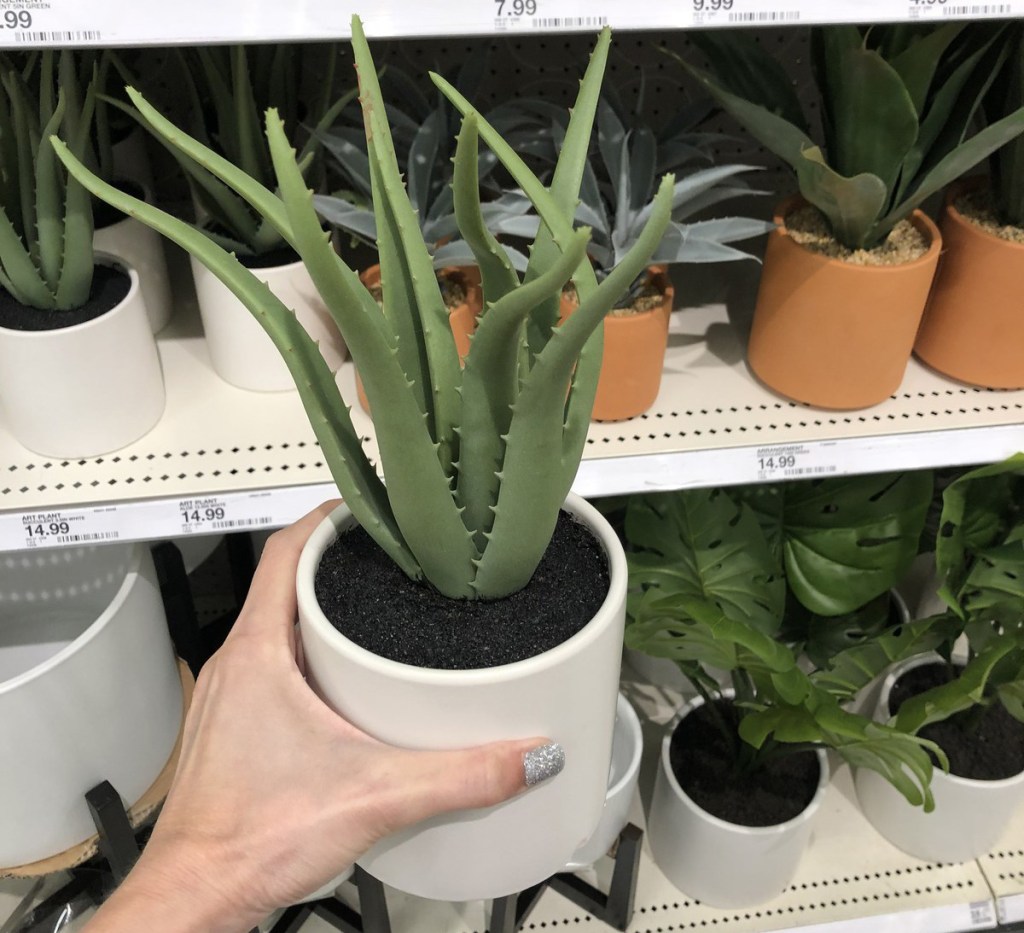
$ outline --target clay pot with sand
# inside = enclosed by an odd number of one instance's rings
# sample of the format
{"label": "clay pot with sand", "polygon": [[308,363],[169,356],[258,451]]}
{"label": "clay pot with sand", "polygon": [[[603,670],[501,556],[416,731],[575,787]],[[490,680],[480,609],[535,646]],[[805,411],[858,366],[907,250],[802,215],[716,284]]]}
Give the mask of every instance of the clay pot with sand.
{"label": "clay pot with sand", "polygon": [[900,386],[937,266],[942,240],[937,226],[919,210],[900,223],[880,246],[872,250],[847,250],[830,236],[822,216],[796,195],[784,201],[775,212],[776,228],[769,236],[748,350],[748,363],[757,377],[771,388],[789,398],[827,409],[861,409],[884,401]]}

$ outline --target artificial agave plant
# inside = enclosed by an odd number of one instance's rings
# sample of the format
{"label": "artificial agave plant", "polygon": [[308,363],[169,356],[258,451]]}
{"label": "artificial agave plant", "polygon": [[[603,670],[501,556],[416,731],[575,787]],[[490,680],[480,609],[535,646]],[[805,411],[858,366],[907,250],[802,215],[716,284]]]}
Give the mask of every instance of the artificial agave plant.
{"label": "artificial agave plant", "polygon": [[[1024,229],[1024,135],[1018,137],[995,152],[991,161],[994,205],[1000,220],[1004,223]],[[1024,109],[1024,24],[1016,23],[1008,28],[1006,62],[986,98],[985,107],[987,118],[993,123]]]}
{"label": "artificial agave plant", "polygon": [[63,170],[46,138],[60,131],[69,141],[70,150],[82,159],[86,155],[96,88],[91,80],[83,93],[75,78],[75,62],[70,51],[61,52],[59,57],[46,50],[22,72],[9,59],[0,58],[0,257],[0,286],[23,305],[46,311],[61,311],[79,308],[87,302],[91,291],[94,261],[92,244],[93,224],[91,198],[87,190]]}
{"label": "artificial agave plant", "polygon": [[711,74],[683,63],[709,93],[762,144],[794,168],[802,196],[825,215],[837,240],[851,249],[871,248],[884,240],[894,226],[929,197],[988,157],[994,151],[1024,131],[1024,109],[1015,110],[971,136],[968,132],[1003,58],[989,54],[1004,27],[951,23],[937,27],[910,25],[876,27],[834,26],[813,31],[811,59],[820,100],[825,144],[818,145],[810,136],[809,122],[782,67],[751,37],[741,34],[702,33],[695,40],[710,62]]}
{"label": "artificial agave plant", "polygon": [[[582,455],[601,361],[601,320],[653,253],[670,218],[673,179],[663,179],[647,228],[622,263],[599,284],[585,256],[589,233],[573,230],[572,222],[610,40],[607,29],[601,34],[583,80],[553,180],[547,189],[484,119],[442,78],[433,79],[464,116],[456,150],[452,200],[460,231],[481,268],[485,310],[465,364],[461,369],[428,249],[400,175],[376,73],[359,19],[353,18],[352,33],[366,133],[382,275],[383,313],[357,276],[331,249],[279,117],[271,110],[265,122],[278,194],[257,183],[244,171],[182,133],[132,91],[131,98],[155,131],[245,199],[301,256],[357,363],[372,407],[385,483],[367,460],[333,376],[292,313],[215,241],[197,230],[102,183],[83,168],[64,145],[54,143],[73,172],[99,196],[165,233],[207,265],[254,313],[283,354],[337,485],[357,520],[409,576],[426,579],[448,597],[497,598],[525,586],[546,548]],[[522,280],[483,222],[478,185],[478,142],[481,137],[502,162],[544,219]],[[556,328],[561,287],[572,276],[581,297],[580,311]],[[524,348],[522,334],[528,318],[547,331],[543,344]]]}

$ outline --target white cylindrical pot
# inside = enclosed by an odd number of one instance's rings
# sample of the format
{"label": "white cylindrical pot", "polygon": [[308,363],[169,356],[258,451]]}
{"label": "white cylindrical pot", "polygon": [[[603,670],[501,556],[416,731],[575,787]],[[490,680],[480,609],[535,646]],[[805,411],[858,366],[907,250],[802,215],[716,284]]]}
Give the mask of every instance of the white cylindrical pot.
{"label": "white cylindrical pot", "polygon": [[643,746],[641,726],[637,714],[627,699],[620,693],[617,703],[612,746],[612,757],[604,808],[598,825],[590,839],[576,851],[564,868],[569,871],[577,871],[593,864],[608,852],[627,824],[630,810],[638,782]]}
{"label": "white cylindrical pot", "polygon": [[169,635],[154,566],[147,548],[137,544],[21,552],[0,557],[0,741],[3,763],[0,775],[0,866],[16,867],[56,855],[96,834],[84,796],[94,785],[108,779],[129,806],[139,800],[154,782],[171,756],[184,713],[181,681]]}
{"label": "white cylindrical pot", "polygon": [[125,217],[119,221],[95,230],[93,238],[94,247],[118,258],[127,266],[136,270],[152,333],[158,333],[168,323],[172,310],[172,297],[162,236],[154,230],[133,217]]}
{"label": "white cylindrical pot", "polygon": [[627,647],[624,652],[624,658],[628,666],[647,683],[653,686],[687,695],[693,694],[692,688],[673,660],[653,656]]}
{"label": "white cylindrical pot", "polygon": [[565,771],[500,806],[435,817],[380,842],[358,863],[379,880],[414,895],[453,901],[494,898],[522,890],[560,871],[595,830],[605,803],[617,696],[626,588],[626,559],[616,535],[600,514],[580,497],[570,495],[564,508],[591,531],[606,553],[610,574],[610,589],[597,615],[570,639],[538,656],[491,669],[443,670],[419,668],[381,658],[350,642],[329,623],[317,605],[312,581],[322,553],[353,520],[346,507],[340,507],[314,531],[303,552],[298,571],[299,620],[308,680],[329,705],[351,722],[382,741],[409,748],[453,749],[505,739],[546,736],[565,747]]}
{"label": "white cylindrical pot", "polygon": [[[955,863],[977,859],[994,849],[1012,820],[1014,811],[1024,803],[1024,772],[1006,779],[989,781],[965,778],[934,770],[931,786],[936,808],[930,813],[911,805],[882,777],[870,769],[858,768],[854,770],[854,781],[860,808],[877,831],[893,844],[908,854],[930,862]],[[939,661],[939,656],[930,654],[910,659],[894,667],[884,679],[875,715],[877,721],[884,722],[890,719],[889,700],[892,689],[898,678],[913,668]]]}
{"label": "white cylindrical pot", "polygon": [[161,366],[135,270],[124,267],[115,257],[97,254],[97,262],[118,266],[131,277],[128,294],[117,307],[87,322],[54,330],[27,332],[0,327],[0,397],[10,430],[22,445],[45,456],[75,459],[101,455],[120,448],[138,439],[156,424],[164,410],[165,396]]}
{"label": "white cylindrical pot", "polygon": [[663,740],[659,766],[647,826],[648,840],[657,865],[669,881],[686,895],[712,907],[734,909],[755,906],[778,896],[792,880],[809,841],[815,816],[825,795],[829,779],[827,757],[822,750],[817,751],[820,774],[817,790],[810,803],[800,814],[784,823],[765,827],[750,827],[733,824],[712,815],[697,805],[683,790],[675,776],[670,763],[670,745],[673,732],[682,718],[703,704],[703,698],[697,697],[687,703],[669,728]]}
{"label": "white cylindrical pot", "polygon": [[[294,382],[276,347],[255,318],[227,288],[195,258],[190,258],[201,317],[213,368],[222,379],[240,388],[257,391],[281,391],[294,389]],[[312,339],[319,342],[320,351],[331,370],[335,372],[345,359],[346,349],[343,340],[319,295],[304,264],[298,261],[283,266],[251,269],[252,274],[268,285],[273,293],[289,308],[295,311],[297,319]]]}

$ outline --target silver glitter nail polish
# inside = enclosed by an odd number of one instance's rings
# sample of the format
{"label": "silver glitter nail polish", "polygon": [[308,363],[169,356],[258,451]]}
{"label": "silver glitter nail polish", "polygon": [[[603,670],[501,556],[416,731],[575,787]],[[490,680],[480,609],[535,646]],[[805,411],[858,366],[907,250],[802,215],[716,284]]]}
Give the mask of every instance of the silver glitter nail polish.
{"label": "silver glitter nail polish", "polygon": [[524,764],[525,782],[526,786],[532,786],[554,777],[563,770],[565,763],[565,753],[561,745],[557,743],[551,743],[533,749],[524,754]]}

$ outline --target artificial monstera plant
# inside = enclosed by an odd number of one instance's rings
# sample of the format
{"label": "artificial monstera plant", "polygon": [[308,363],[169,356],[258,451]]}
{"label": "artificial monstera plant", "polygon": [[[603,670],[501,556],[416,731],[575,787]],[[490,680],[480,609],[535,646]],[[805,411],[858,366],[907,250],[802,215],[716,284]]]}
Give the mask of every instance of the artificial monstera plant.
{"label": "artificial monstera plant", "polygon": [[[720,722],[738,774],[748,772],[781,755],[819,746],[832,748],[853,765],[871,768],[885,776],[912,803],[933,807],[929,787],[934,745],[895,728],[878,724],[847,709],[854,696],[892,662],[941,644],[950,627],[939,618],[860,632],[815,665],[802,664],[803,642],[790,643],[782,634],[788,603],[795,599],[832,614],[836,625],[849,626],[844,616],[890,588],[914,556],[931,492],[930,474],[902,474],[789,484],[759,492],[711,489],[633,498],[627,506],[624,528],[630,571],[627,646],[674,661],[713,711],[722,689],[712,671],[727,671],[739,717],[738,734]],[[746,503],[752,498],[772,501],[757,512]]]}
{"label": "artificial monstera plant", "polygon": [[1013,110],[971,136],[973,122],[1006,54],[999,42],[1002,24],[948,23],[938,27],[915,25],[861,27],[849,25],[816,28],[812,33],[811,58],[824,130],[821,143],[812,139],[809,121],[782,66],[749,35],[706,33],[695,36],[695,41],[709,61],[710,72],[683,63],[705,90],[755,138],[794,169],[802,196],[824,214],[836,239],[850,249],[872,248],[884,240],[896,224],[926,200],[1024,131],[1024,109]]}
{"label": "artificial monstera plant", "polygon": [[[176,128],[134,91],[129,96],[155,132],[236,193],[300,255],[358,365],[374,415],[383,482],[367,458],[331,372],[291,312],[215,241],[196,229],[112,189],[87,171],[58,140],[54,145],[73,173],[100,197],[158,229],[205,263],[252,311],[283,354],[338,487],[358,522],[411,578],[424,578],[449,598],[498,598],[525,586],[548,545],[561,506],[575,476],[585,440],[601,361],[601,320],[652,254],[670,219],[673,178],[664,178],[645,232],[621,264],[599,284],[586,258],[589,231],[573,229],[573,218],[610,40],[607,29],[600,35],[584,77],[550,186],[543,185],[516,153],[449,83],[434,75],[434,80],[463,116],[455,155],[453,202],[460,233],[470,245],[481,272],[485,309],[463,369],[460,365],[430,255],[399,170],[375,68],[359,19],[353,18],[352,33],[367,142],[382,277],[383,313],[357,276],[332,249],[278,115],[270,110],[265,123],[278,193]],[[478,142],[484,140],[532,202],[543,221],[522,279],[484,223],[479,194]],[[560,289],[573,277],[582,300],[577,315],[557,326]],[[528,320],[544,339],[527,345],[522,337]]]}

